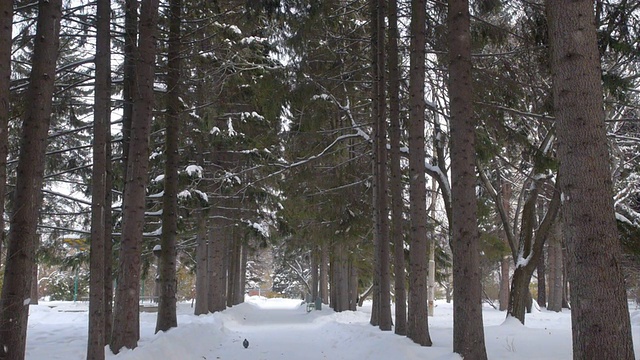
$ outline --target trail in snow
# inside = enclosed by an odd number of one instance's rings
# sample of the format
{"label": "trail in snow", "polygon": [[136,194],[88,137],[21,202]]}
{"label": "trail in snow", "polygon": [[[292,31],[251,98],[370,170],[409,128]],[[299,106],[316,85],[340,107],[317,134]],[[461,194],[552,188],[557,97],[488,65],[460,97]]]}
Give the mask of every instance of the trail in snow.
{"label": "trail in snow", "polygon": [[[246,302],[215,314],[195,316],[189,303],[179,303],[178,308],[178,327],[165,332],[154,334],[157,313],[140,313],[141,338],[135,350],[124,349],[117,355],[112,354],[106,346],[105,352],[107,360],[317,360],[378,359],[411,360],[423,359],[444,360],[460,359],[458,355],[452,353],[452,323],[453,305],[438,300],[434,317],[429,318],[429,332],[434,345],[430,347],[420,347],[407,338],[389,331],[383,332],[369,324],[371,302],[354,312],[350,311],[336,313],[324,305],[322,310],[308,313],[300,300],[247,297]],[[570,311],[556,313],[543,310],[527,314],[527,327],[514,320],[505,321],[505,313],[485,305],[483,312],[486,347],[489,359],[531,359],[572,359]],[[87,303],[67,303],[44,302],[30,307],[26,360],[82,360],[86,358],[87,327]],[[632,307],[630,311],[636,345],[640,343],[640,311]],[[241,344],[245,337],[250,343],[246,350]]]}

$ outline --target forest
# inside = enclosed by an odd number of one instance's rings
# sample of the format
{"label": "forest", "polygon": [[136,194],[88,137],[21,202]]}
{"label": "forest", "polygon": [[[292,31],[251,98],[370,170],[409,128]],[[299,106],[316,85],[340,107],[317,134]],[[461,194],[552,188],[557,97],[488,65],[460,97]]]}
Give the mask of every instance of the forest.
{"label": "forest", "polygon": [[353,310],[367,297],[373,300],[370,324],[430,347],[429,320],[436,297],[453,302],[453,351],[468,359],[486,359],[481,306],[485,302],[524,323],[534,304],[552,311],[571,310],[574,359],[634,359],[628,301],[640,300],[640,1],[636,0],[409,0],[1,0],[0,5],[0,221],[0,359],[24,359],[29,307],[41,298],[89,301],[88,359],[104,359],[105,346],[115,353],[138,346],[141,300],[151,298],[158,306],[156,333],[176,327],[176,302],[193,300],[195,314],[214,313],[243,302],[246,293],[321,301],[337,312]]}

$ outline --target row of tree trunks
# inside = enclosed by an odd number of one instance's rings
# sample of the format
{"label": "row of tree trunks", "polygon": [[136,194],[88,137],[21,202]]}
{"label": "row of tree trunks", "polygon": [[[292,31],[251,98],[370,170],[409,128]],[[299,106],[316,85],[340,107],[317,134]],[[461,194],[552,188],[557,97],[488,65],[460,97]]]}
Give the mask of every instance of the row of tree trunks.
{"label": "row of tree trunks", "polygon": [[42,198],[40,191],[42,186],[45,166],[44,160],[52,109],[52,99],[54,88],[54,79],[59,43],[59,35],[62,6],[62,0],[51,0],[38,2],[38,16],[29,86],[24,98],[31,105],[25,107],[15,188],[14,203],[21,205],[15,208],[11,217],[7,253],[0,305],[0,359],[17,360],[24,359],[25,354],[27,323],[32,279],[31,275],[35,260],[35,253],[38,217]]}

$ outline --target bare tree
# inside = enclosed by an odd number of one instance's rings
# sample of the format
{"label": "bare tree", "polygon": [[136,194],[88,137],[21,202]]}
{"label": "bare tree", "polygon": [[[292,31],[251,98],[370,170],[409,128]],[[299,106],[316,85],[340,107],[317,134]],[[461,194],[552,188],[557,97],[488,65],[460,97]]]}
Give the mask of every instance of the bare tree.
{"label": "bare tree", "polygon": [[606,135],[600,60],[594,16],[594,2],[589,0],[572,1],[546,1],[551,51],[551,62],[557,133],[558,157],[560,162],[558,183],[563,199],[563,223],[568,259],[569,278],[571,285],[571,307],[574,359],[635,359],[624,280],[621,268],[621,252],[615,218],[609,156]]}
{"label": "bare tree", "polygon": [[29,102],[30,106],[25,107],[16,180],[15,199],[16,207],[11,217],[7,255],[0,305],[0,359],[15,360],[24,359],[25,353],[27,325],[32,277],[32,270],[35,260],[35,247],[37,239],[37,222],[42,198],[40,192],[44,174],[44,160],[52,109],[52,98],[54,89],[55,69],[58,52],[62,0],[41,0],[38,4],[38,16],[30,81],[24,100]]}

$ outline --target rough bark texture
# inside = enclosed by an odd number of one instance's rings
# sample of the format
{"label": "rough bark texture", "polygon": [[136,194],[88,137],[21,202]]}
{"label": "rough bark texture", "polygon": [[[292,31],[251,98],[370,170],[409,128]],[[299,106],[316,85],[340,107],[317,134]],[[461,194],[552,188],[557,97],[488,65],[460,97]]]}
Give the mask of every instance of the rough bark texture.
{"label": "rough bark texture", "polygon": [[227,296],[226,285],[226,272],[224,257],[226,249],[225,229],[216,229],[217,231],[210,230],[208,247],[209,249],[208,266],[209,286],[208,299],[209,305],[208,310],[211,312],[222,311],[226,309]]}
{"label": "rough bark texture", "polygon": [[[8,150],[8,124],[10,108],[9,100],[10,92],[11,56],[12,23],[13,17],[13,0],[0,1],[0,85],[0,116],[0,200],[5,198],[7,177],[6,166]],[[4,229],[4,200],[0,209],[0,229]],[[4,242],[4,231],[0,231],[0,266],[2,263],[2,246]]]}
{"label": "rough bark texture", "polygon": [[105,194],[105,204],[107,204],[104,208],[104,231],[105,235],[104,258],[104,273],[105,277],[104,286],[104,313],[105,319],[104,344],[109,344],[111,340],[112,327],[113,323],[113,294],[114,290],[113,285],[113,246],[112,231],[113,227],[112,212],[112,194],[111,190],[113,186],[111,152],[111,141],[110,132],[107,132],[107,139],[108,142],[106,156],[108,161],[106,163],[106,174],[107,172],[105,187],[107,190]]}
{"label": "rough bark texture", "polygon": [[[386,111],[385,78],[385,48],[384,44],[385,32],[385,0],[371,0],[371,6],[372,20],[374,24],[372,38],[374,84],[373,89],[373,110],[375,125],[375,169],[374,174],[376,183],[375,192],[376,204],[375,208],[376,226],[376,253],[377,261],[375,261],[377,286],[374,291],[378,301],[376,305],[377,313],[377,324],[381,330],[387,331],[392,329],[390,289],[390,272],[389,255],[390,251],[389,238],[389,223],[387,159]],[[372,321],[375,316],[372,310]]]}
{"label": "rough bark texture", "polygon": [[389,79],[388,83],[389,91],[390,144],[390,173],[391,215],[392,222],[390,235],[394,248],[393,258],[394,272],[395,314],[395,333],[399,335],[406,335],[407,323],[406,313],[407,309],[406,281],[404,251],[403,214],[404,207],[402,190],[402,173],[400,163],[400,136],[401,138],[399,91],[400,84],[399,63],[397,12],[397,0],[388,0],[388,55]]}
{"label": "rough bark texture", "polygon": [[178,180],[180,127],[180,76],[181,56],[180,32],[182,5],[182,0],[171,0],[169,4],[169,31],[167,72],[166,117],[165,171],[162,221],[161,251],[159,262],[159,281],[160,289],[156,332],[165,331],[177,326],[176,299],[177,286],[176,265],[177,251],[176,247],[178,227]]}
{"label": "rough bark texture", "polygon": [[475,123],[472,105],[471,47],[469,5],[468,0],[450,0],[449,4],[447,22],[449,34],[449,82],[451,143],[452,213],[452,236],[454,299],[454,317],[453,350],[465,358],[480,360],[487,358],[484,339],[484,332],[482,316],[482,300],[481,277],[479,259],[479,234],[477,224],[475,152]]}
{"label": "rough bark texture", "polygon": [[205,214],[201,212],[198,216],[198,228],[196,254],[196,289],[194,314],[197,315],[208,314],[208,300],[207,300],[209,284],[207,280],[208,278],[208,257],[207,234],[206,221]]}
{"label": "rough bark texture", "polygon": [[320,277],[319,281],[320,285],[320,295],[324,304],[329,304],[329,291],[328,287],[329,281],[329,257],[328,244],[326,241],[322,243],[321,255],[320,268]]}
{"label": "rough bark texture", "polygon": [[123,115],[122,119],[123,123],[122,130],[122,152],[123,178],[127,179],[127,161],[129,157],[129,147],[131,135],[131,128],[136,85],[136,67],[135,62],[137,48],[138,26],[138,0],[125,0],[125,23],[124,46],[124,61],[123,66],[124,70],[123,91]]}
{"label": "rough bark texture", "polygon": [[44,159],[51,113],[55,68],[58,53],[61,12],[61,0],[41,0],[38,5],[38,17],[29,87],[25,96],[31,106],[26,106],[23,122],[15,190],[15,204],[21,204],[15,208],[11,217],[5,271],[0,302],[0,359],[15,360],[25,359],[26,334],[32,278],[31,274],[35,259],[35,245],[37,238],[36,230],[41,201],[40,190],[42,186],[44,171]]}
{"label": "rough bark texture", "polygon": [[429,333],[427,307],[427,283],[428,267],[427,256],[428,250],[427,229],[425,159],[425,103],[424,99],[425,67],[425,52],[426,30],[425,24],[426,0],[412,0],[411,7],[410,75],[409,86],[410,103],[409,124],[409,175],[411,180],[410,185],[410,251],[408,329],[407,335],[415,342],[423,346],[431,346],[432,342]]}
{"label": "rough bark texture", "polygon": [[510,282],[510,275],[509,277],[510,269],[510,260],[508,256],[503,256],[500,261],[501,271],[500,276],[499,305],[499,311],[506,311],[508,307],[509,295],[510,290],[509,286]]}
{"label": "rough bark texture", "polygon": [[549,240],[548,249],[548,277],[549,293],[547,310],[558,312],[562,310],[563,286],[563,265],[561,239],[562,235],[560,230],[561,226],[556,222],[553,227]]}
{"label": "rough bark texture", "polygon": [[318,254],[314,247],[310,252],[310,259],[311,263],[310,267],[311,277],[310,283],[311,289],[311,296],[312,302],[316,300],[318,296],[318,284],[319,280],[318,275]]}
{"label": "rough bark texture", "polygon": [[107,202],[107,175],[108,148],[109,144],[107,133],[110,129],[110,87],[111,83],[110,58],[110,0],[98,0],[97,5],[96,21],[97,35],[96,40],[94,114],[92,189],[90,260],[90,294],[88,336],[87,359],[105,359],[104,349],[106,337],[105,290],[105,283],[108,279],[105,272],[105,244],[108,239],[105,236],[106,207],[111,207]]}
{"label": "rough bark texture", "polygon": [[560,179],[559,184],[563,200],[563,222],[568,259],[569,277],[571,284],[571,307],[574,359],[634,359],[630,322],[624,280],[621,269],[621,252],[615,220],[612,195],[612,186],[603,107],[600,61],[594,16],[594,1],[579,0],[575,1],[546,1],[552,58],[552,72],[556,121]]}
{"label": "rough bark texture", "polygon": [[123,199],[123,219],[117,288],[112,339],[110,346],[113,352],[117,353],[124,347],[131,349],[136,348],[139,337],[139,309],[138,304],[140,293],[141,244],[144,225],[145,199],[149,161],[149,139],[154,98],[153,90],[155,65],[156,41],[155,37],[158,14],[158,0],[143,0],[140,15],[140,32],[136,62],[136,87],[131,128],[131,139]]}

